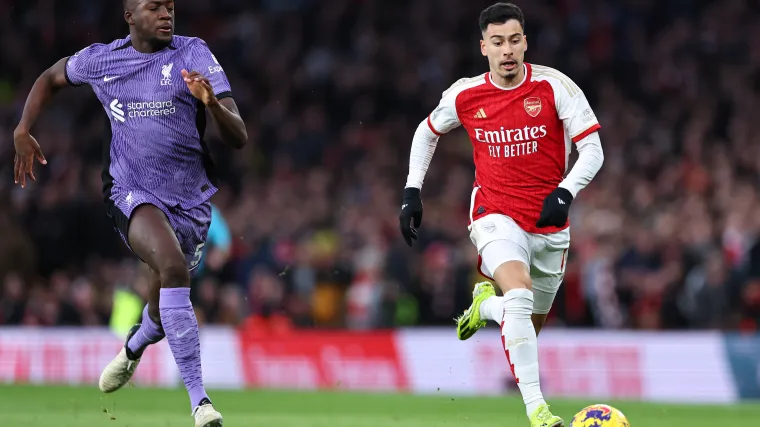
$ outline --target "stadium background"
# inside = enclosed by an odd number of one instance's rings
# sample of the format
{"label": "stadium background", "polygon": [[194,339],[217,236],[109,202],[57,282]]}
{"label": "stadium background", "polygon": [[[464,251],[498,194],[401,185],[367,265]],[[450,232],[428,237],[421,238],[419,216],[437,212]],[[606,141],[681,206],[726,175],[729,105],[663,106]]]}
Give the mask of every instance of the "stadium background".
{"label": "stadium background", "polygon": [[[413,131],[455,79],[484,72],[487,64],[478,51],[477,15],[490,1],[315,0],[178,0],[177,33],[204,38],[226,71],[252,141],[241,153],[228,150],[213,135],[209,138],[224,185],[213,200],[229,229],[207,254],[203,273],[194,284],[194,299],[204,331],[204,374],[217,387],[343,388],[498,394],[513,391],[494,328],[478,336],[475,344],[455,342],[452,318],[469,304],[476,256],[465,229],[473,169],[467,135],[459,129],[440,141],[424,190],[425,211],[420,244],[410,250],[399,236],[397,217]],[[605,165],[590,186],[581,193],[571,208],[572,240],[566,279],[542,340],[542,372],[550,394],[577,398],[612,397],[640,400],[729,402],[760,396],[757,371],[760,343],[755,333],[760,315],[760,198],[760,122],[754,118],[760,103],[760,6],[749,0],[532,1],[519,3],[527,16],[528,61],[558,68],[582,86],[600,120]],[[0,326],[0,379],[6,382],[91,384],[119,345],[118,330],[108,330],[114,298],[146,295],[145,273],[124,247],[105,214],[100,182],[102,137],[106,115],[88,87],[61,91],[33,130],[50,164],[35,169],[39,181],[23,190],[12,185],[12,133],[33,80],[53,62],[90,44],[125,36],[120,2],[0,0],[0,171]],[[177,385],[168,348],[156,346],[135,382],[147,385]],[[465,366],[485,360],[497,373]],[[9,387],[0,393],[24,393],[22,387]],[[18,423],[30,420],[16,409]]]}

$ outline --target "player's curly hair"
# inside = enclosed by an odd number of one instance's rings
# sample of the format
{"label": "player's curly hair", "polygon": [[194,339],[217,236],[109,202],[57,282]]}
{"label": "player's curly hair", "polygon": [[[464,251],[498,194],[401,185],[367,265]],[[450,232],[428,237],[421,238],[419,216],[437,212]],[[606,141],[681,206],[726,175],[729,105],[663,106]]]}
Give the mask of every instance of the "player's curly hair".
{"label": "player's curly hair", "polygon": [[511,3],[499,2],[488,7],[481,12],[479,19],[479,25],[481,32],[485,32],[489,24],[503,24],[512,19],[517,20],[520,24],[523,31],[525,27],[525,19],[522,10],[517,6]]}

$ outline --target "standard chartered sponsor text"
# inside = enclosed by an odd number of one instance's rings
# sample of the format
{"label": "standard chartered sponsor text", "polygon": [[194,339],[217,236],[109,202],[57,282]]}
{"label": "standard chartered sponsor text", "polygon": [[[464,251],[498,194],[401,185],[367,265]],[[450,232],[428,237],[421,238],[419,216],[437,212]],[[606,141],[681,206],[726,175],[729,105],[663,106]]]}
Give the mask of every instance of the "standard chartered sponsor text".
{"label": "standard chartered sponsor text", "polygon": [[131,102],[127,104],[128,115],[130,118],[141,117],[146,117],[163,116],[173,114],[176,112],[176,106],[174,106],[171,100],[166,101],[157,101],[135,102]]}

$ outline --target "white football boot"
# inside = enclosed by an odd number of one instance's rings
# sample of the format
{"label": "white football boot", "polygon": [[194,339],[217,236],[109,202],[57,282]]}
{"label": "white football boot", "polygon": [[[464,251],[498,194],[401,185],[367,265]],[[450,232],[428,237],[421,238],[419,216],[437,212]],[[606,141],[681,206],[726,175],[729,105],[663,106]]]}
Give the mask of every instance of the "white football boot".
{"label": "white football boot", "polygon": [[119,389],[129,382],[133,375],[141,359],[135,355],[128,349],[127,344],[132,336],[138,331],[141,325],[137,324],[130,329],[124,345],[117,355],[104,369],[101,374],[99,381],[99,389],[105,393],[110,393]]}
{"label": "white football boot", "polygon": [[223,427],[223,419],[221,414],[215,410],[211,402],[206,399],[204,399],[199,406],[195,407],[192,413],[195,420],[195,427]]}

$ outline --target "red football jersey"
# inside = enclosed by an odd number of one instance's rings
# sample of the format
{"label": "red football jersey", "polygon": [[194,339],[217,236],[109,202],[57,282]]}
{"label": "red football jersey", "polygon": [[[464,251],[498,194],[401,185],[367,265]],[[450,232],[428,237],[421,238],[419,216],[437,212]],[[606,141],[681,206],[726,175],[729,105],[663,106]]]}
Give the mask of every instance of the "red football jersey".
{"label": "red football jersey", "polygon": [[555,69],[525,63],[525,81],[514,87],[504,88],[493,83],[489,72],[477,77],[460,79],[444,92],[440,103],[427,119],[428,126],[436,135],[442,135],[462,125],[468,133],[473,146],[473,157],[476,168],[474,188],[470,207],[472,221],[493,212],[509,216],[526,232],[541,234],[557,232],[569,226],[538,228],[534,226],[540,215],[544,198],[560,184],[567,170],[571,144],[598,130],[600,125],[583,92],[571,79]]}

